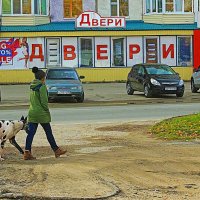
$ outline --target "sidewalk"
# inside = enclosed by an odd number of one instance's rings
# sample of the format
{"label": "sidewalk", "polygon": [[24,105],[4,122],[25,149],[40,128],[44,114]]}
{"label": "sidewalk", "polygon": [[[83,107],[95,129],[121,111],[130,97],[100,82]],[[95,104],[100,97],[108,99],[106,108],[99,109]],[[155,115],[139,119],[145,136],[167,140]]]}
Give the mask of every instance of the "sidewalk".
{"label": "sidewalk", "polygon": [[[87,83],[83,85],[85,92],[85,99],[84,103],[79,105],[93,104],[114,103],[112,104],[123,103],[137,104],[146,103],[163,103],[184,102],[200,102],[200,94],[198,93],[193,94],[190,90],[190,83],[186,81],[185,85],[186,89],[183,98],[178,98],[174,95],[167,95],[163,97],[151,98],[145,98],[142,92],[135,92],[134,95],[127,95],[126,90],[126,83]],[[1,98],[0,107],[5,106],[5,107],[12,106],[28,106],[29,98],[29,85],[0,85],[1,94]],[[71,105],[72,101],[64,100],[65,105]],[[60,103],[58,102],[55,104],[57,105]]]}

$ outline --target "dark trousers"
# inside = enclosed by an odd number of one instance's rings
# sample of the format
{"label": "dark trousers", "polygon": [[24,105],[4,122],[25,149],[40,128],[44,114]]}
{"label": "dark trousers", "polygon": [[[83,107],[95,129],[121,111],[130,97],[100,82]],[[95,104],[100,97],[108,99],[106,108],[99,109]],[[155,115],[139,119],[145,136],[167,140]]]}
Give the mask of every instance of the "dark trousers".
{"label": "dark trousers", "polygon": [[[37,130],[38,124],[39,123],[33,123],[29,122],[28,125],[28,134],[26,139],[26,143],[25,150],[27,150],[31,151],[31,148],[34,136]],[[50,123],[41,123],[41,127],[42,126],[44,130],[48,141],[53,151],[54,151],[58,149],[58,147],[55,140],[53,135],[52,132],[51,126]]]}

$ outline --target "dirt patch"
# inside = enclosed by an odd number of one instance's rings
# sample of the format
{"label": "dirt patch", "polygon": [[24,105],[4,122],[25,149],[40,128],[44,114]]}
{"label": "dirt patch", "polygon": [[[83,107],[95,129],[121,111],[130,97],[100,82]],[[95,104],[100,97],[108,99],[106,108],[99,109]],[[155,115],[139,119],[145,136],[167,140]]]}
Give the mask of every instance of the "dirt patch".
{"label": "dirt patch", "polygon": [[[53,153],[48,144],[41,128],[40,127],[34,139],[33,149],[33,153],[38,159],[34,161],[24,161],[14,148],[6,143],[6,160],[0,163],[0,199],[80,199],[91,199],[128,200],[132,199],[141,200],[151,200],[164,199],[177,200],[181,199],[195,200],[199,199],[200,189],[199,171],[200,158],[199,160],[200,151],[199,144],[190,142],[186,145],[179,145],[179,143],[169,145],[170,141],[163,141],[156,139],[148,134],[149,128],[156,122],[132,122],[123,124],[80,124],[68,126],[53,124],[53,129],[57,141],[59,145],[68,150],[68,154],[56,160]],[[17,141],[23,146],[26,134],[22,131],[17,137]]]}
{"label": "dirt patch", "polygon": [[123,123],[125,124],[116,125],[101,127],[95,129],[98,131],[110,131],[125,132],[134,132],[132,131],[136,130],[140,129],[144,127],[144,125],[139,125],[133,124]]}

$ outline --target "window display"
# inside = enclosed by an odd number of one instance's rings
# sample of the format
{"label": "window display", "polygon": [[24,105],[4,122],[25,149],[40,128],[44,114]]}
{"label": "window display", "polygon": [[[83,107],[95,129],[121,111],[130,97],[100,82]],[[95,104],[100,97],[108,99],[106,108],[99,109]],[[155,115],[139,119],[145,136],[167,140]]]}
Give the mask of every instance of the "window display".
{"label": "window display", "polygon": [[79,61],[81,62],[80,66],[83,67],[93,67],[93,47],[92,43],[93,45],[92,39],[88,38],[81,38],[80,41],[81,48],[80,51],[81,60]]}
{"label": "window display", "polygon": [[178,37],[178,65],[181,66],[192,66],[192,52],[191,39],[192,41],[191,37]]}

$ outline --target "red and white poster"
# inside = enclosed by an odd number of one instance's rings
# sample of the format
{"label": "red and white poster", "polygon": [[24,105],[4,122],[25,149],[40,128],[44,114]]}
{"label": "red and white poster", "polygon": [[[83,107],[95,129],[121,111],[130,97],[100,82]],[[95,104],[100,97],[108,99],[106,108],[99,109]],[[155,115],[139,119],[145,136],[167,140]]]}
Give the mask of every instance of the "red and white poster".
{"label": "red and white poster", "polygon": [[28,38],[24,37],[22,38],[5,38],[7,39],[1,38],[0,41],[0,69],[26,69],[31,68],[34,66],[36,66],[40,68],[44,68],[44,39],[42,38]]}
{"label": "red and white poster", "polygon": [[64,67],[78,67],[78,62],[77,45],[77,38],[75,37],[63,37],[62,40],[62,62]]}
{"label": "red and white poster", "polygon": [[134,37],[127,37],[127,42],[128,46],[127,51],[127,65],[129,66],[133,66],[134,64],[143,63],[143,38],[141,36],[138,36]]}
{"label": "red and white poster", "polygon": [[161,58],[161,63],[166,64],[172,66],[176,66],[176,36],[161,36],[160,38]]}
{"label": "red and white poster", "polygon": [[[57,66],[70,67],[130,67],[136,64],[146,62],[167,64],[171,66],[192,66],[193,56],[192,51],[193,47],[192,38],[189,36],[160,36],[145,37],[141,36],[119,37],[109,37],[71,37],[39,38],[0,38],[0,69],[28,69],[36,66],[40,68],[44,68],[48,66],[48,61],[53,63],[52,66],[54,66],[54,61],[60,65]],[[199,66],[199,58],[198,54],[194,54],[194,59],[195,67]],[[197,32],[195,36],[195,49],[199,48],[197,44],[199,44],[198,40],[199,32]],[[51,43],[52,46],[45,46],[45,40],[48,41],[48,39],[53,39]]]}
{"label": "red and white poster", "polygon": [[95,40],[95,67],[110,67],[110,38],[108,37],[96,37]]}

